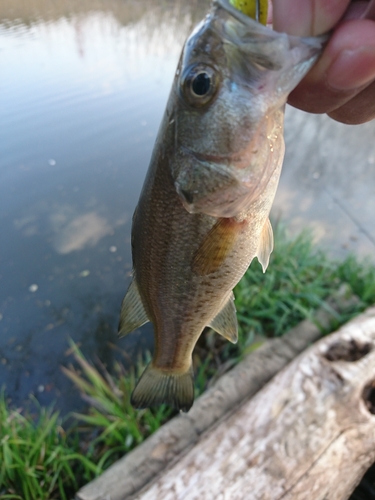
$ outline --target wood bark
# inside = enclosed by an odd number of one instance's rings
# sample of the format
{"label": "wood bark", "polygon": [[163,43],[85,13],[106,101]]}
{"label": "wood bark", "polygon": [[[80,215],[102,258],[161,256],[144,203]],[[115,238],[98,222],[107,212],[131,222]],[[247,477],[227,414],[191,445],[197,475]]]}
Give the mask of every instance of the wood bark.
{"label": "wood bark", "polygon": [[251,499],[272,500],[340,500],[347,499],[367,469],[375,460],[375,308],[372,308],[343,327],[336,333],[326,337],[300,355],[249,401],[234,413],[200,438],[199,442],[136,498],[140,500],[210,499],[221,500]]}

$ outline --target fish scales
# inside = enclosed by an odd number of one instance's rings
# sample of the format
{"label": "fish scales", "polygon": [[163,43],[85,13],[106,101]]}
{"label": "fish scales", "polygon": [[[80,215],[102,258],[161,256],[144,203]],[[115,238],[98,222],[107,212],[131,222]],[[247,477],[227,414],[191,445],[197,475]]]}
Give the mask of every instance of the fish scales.
{"label": "fish scales", "polygon": [[303,39],[276,33],[240,13],[225,0],[214,1],[211,12],[186,41],[174,79],[165,114],[159,130],[149,168],[133,219],[132,232],[133,279],[122,305],[119,331],[123,336],[148,321],[154,325],[155,347],[153,359],[142,375],[132,395],[132,405],[141,408],[166,403],[184,411],[191,407],[194,397],[192,354],[195,345],[204,328],[209,325],[231,342],[237,342],[237,325],[232,291],[256,255],[265,270],[273,247],[272,229],[268,218],[279,180],[284,152],[283,129],[284,106],[288,95],[315,61],[325,39],[311,38]]}

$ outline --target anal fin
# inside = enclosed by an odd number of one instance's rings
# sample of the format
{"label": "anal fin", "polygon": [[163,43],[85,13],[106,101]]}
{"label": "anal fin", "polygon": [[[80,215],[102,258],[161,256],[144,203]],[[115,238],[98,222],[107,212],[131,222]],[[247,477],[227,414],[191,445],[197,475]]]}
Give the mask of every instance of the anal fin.
{"label": "anal fin", "polygon": [[264,273],[268,267],[270,256],[273,250],[274,244],[273,232],[271,224],[268,217],[267,220],[263,227],[257,252],[257,257],[262,267]]}
{"label": "anal fin", "polygon": [[191,408],[194,400],[194,388],[192,367],[185,373],[177,373],[165,371],[157,368],[149,364],[146,368],[138,382],[131,396],[131,402],[132,406],[139,409],[152,407],[165,403],[177,409],[186,412]]}
{"label": "anal fin", "polygon": [[138,328],[149,321],[149,319],[143,306],[141,298],[139,294],[138,287],[135,278],[134,278],[130,285],[122,303],[120,316],[120,320],[118,329],[120,337],[124,336],[129,333]]}
{"label": "anal fin", "polygon": [[232,292],[229,298],[221,310],[210,323],[208,326],[215,330],[218,333],[231,342],[235,344],[238,340],[238,324],[236,315],[236,311],[234,303],[234,296]]}

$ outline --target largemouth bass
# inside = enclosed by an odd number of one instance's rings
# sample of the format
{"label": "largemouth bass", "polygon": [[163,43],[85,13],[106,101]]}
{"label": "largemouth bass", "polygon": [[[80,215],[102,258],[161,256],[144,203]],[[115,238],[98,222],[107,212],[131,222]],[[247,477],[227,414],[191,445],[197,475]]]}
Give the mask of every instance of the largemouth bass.
{"label": "largemouth bass", "polygon": [[187,40],[183,49],[138,205],[133,217],[132,234],[133,278],[122,305],[119,333],[125,335],[148,321],[154,323],[155,351],[152,361],[142,375],[132,395],[131,402],[137,409],[165,403],[187,412],[194,401],[192,362],[193,349],[204,328],[208,325],[231,342],[237,342],[237,323],[232,291],[256,255],[265,272],[273,246],[272,229],[268,217],[277,187],[284,154],[283,127],[284,108],[288,94],[304,76],[319,55],[323,38],[300,38],[274,32],[238,11],[226,0],[215,0],[210,13],[196,28]]}

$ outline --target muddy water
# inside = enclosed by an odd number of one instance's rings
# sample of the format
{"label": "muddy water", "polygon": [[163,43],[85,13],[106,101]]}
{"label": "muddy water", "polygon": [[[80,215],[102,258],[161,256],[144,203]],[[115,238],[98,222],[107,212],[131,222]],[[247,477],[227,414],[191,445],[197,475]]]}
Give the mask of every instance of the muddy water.
{"label": "muddy water", "polygon": [[[203,16],[209,2],[104,0],[63,0],[52,3],[46,0],[0,0],[0,364],[0,385],[5,384],[13,403],[22,404],[31,392],[43,405],[55,401],[63,413],[80,405],[79,396],[58,367],[68,362],[68,338],[74,339],[90,359],[97,356],[109,366],[118,352],[113,346],[119,347],[129,359],[135,360],[140,349],[152,346],[152,329],[147,325],[127,338],[118,341],[116,333],[120,303],[128,284],[131,266],[130,243],[131,216],[138,198],[183,41],[196,22]],[[374,253],[375,133],[374,123],[358,127],[345,127],[322,117],[310,116],[289,109],[286,122],[287,156],[274,211],[274,218],[282,217],[295,232],[306,226],[313,228],[317,242],[336,255],[344,255],[352,249],[360,254]]]}

